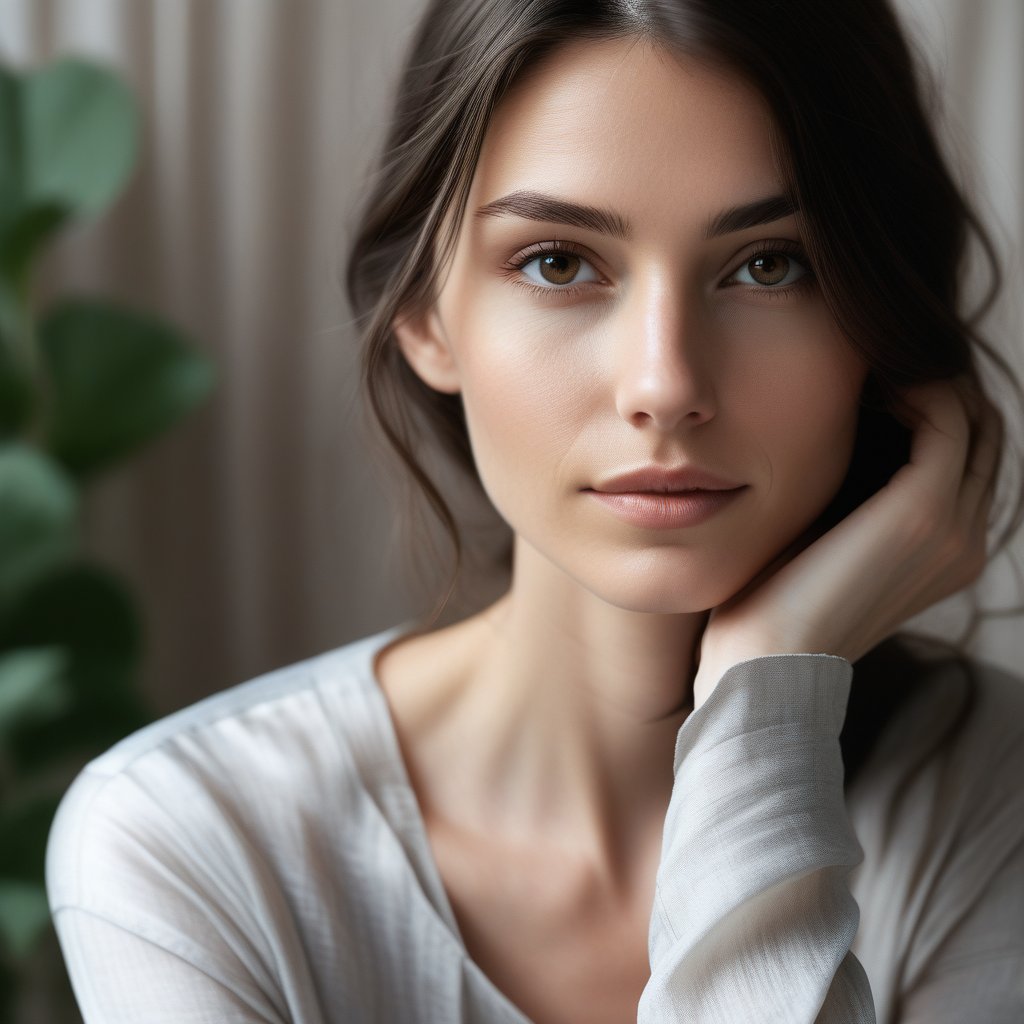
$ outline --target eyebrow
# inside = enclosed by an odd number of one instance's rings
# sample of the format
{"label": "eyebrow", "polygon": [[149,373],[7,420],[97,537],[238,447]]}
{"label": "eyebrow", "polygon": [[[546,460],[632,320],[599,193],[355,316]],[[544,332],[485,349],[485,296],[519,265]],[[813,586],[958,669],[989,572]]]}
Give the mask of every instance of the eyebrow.
{"label": "eyebrow", "polygon": [[[612,210],[573,202],[535,191],[519,190],[488,203],[476,210],[475,216],[481,218],[510,216],[535,221],[557,223],[593,231],[623,240],[630,239],[632,229],[628,220]],[[776,195],[755,200],[722,211],[708,221],[703,238],[708,239],[750,228],[784,218],[798,211],[798,205],[792,197],[785,195]]]}
{"label": "eyebrow", "polygon": [[495,200],[478,209],[475,216],[481,218],[510,216],[535,221],[552,222],[594,231],[624,240],[630,238],[631,230],[628,220],[610,210],[572,202],[538,192],[520,190]]}
{"label": "eyebrow", "polygon": [[705,230],[704,238],[708,239],[750,228],[785,218],[797,212],[799,208],[794,198],[786,195],[777,195],[759,199],[723,211],[710,221]]}

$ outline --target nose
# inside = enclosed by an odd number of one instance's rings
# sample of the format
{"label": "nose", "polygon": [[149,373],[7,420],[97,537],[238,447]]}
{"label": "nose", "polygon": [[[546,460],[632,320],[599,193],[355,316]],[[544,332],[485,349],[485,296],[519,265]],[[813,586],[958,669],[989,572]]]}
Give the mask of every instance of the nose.
{"label": "nose", "polygon": [[644,288],[639,288],[623,312],[627,322],[619,325],[616,332],[621,339],[616,370],[616,407],[623,420],[638,428],[653,428],[666,432],[699,425],[714,417],[716,410],[711,364],[714,357],[703,335],[698,302],[687,302],[682,285],[665,282],[652,282]]}

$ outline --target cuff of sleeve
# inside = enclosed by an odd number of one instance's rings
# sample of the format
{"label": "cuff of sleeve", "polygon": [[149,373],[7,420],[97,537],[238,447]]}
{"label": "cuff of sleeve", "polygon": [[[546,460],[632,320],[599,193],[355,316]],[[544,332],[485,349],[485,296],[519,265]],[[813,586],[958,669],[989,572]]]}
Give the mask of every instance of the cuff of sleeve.
{"label": "cuff of sleeve", "polygon": [[727,670],[705,702],[685,719],[677,735],[673,768],[674,776],[686,758],[743,735],[760,733],[779,727],[805,729],[818,736],[838,738],[843,726],[853,674],[853,666],[846,658],[828,654],[777,654],[757,657],[737,663]]}

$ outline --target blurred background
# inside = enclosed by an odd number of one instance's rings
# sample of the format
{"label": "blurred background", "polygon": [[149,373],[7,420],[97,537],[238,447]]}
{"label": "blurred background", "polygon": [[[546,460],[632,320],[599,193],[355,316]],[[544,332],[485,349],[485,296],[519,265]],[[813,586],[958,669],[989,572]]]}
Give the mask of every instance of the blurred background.
{"label": "blurred background", "polygon": [[[138,598],[146,632],[140,685],[159,715],[264,672],[404,621],[430,607],[436,594],[415,585],[395,528],[403,500],[375,453],[357,393],[358,349],[340,281],[343,251],[421,0],[49,0],[0,0],[0,64],[23,70],[71,53],[97,59],[116,70],[135,94],[143,121],[138,168],[111,211],[60,235],[38,270],[40,294],[96,293],[160,315],[184,329],[217,367],[218,383],[211,397],[164,437],[99,481],[86,495],[84,544],[90,556],[124,576]],[[936,80],[942,132],[953,162],[1002,254],[1006,276],[1003,294],[985,322],[985,334],[1024,377],[1024,301],[1021,288],[1024,241],[1024,5],[1018,0],[900,0],[896,3]],[[978,657],[1022,671],[1021,615],[986,621],[970,648]],[[75,1021],[57,969],[40,966],[23,1011],[23,1021]],[[981,606],[998,608],[1022,599],[1009,557],[993,563],[977,590]],[[965,616],[963,601],[954,599],[914,621],[915,628],[954,637]],[[495,580],[446,613],[447,622],[501,587]]]}

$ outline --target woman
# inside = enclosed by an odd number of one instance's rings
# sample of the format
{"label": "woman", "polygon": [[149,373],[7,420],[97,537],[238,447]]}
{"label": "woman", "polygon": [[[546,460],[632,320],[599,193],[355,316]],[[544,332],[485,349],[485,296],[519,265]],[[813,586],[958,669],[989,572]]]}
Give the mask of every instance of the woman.
{"label": "woman", "polygon": [[989,353],[957,312],[957,266],[972,219],[945,170],[921,110],[905,45],[886,6],[594,0],[585,3],[448,0],[428,9],[410,54],[381,168],[351,252],[349,290],[365,336],[367,389],[381,426],[459,542],[452,514],[421,466],[412,438],[441,438],[512,529],[512,582],[496,603],[441,631],[406,624],[227,691],[130,737],[87,768],[64,800],[50,842],[48,879],[55,921],[86,1021],[428,1022],[1011,1021],[1023,1010],[1022,682],[896,631],[907,619],[976,580],[984,567],[1002,444],[1001,418],[981,388],[977,352]]}

